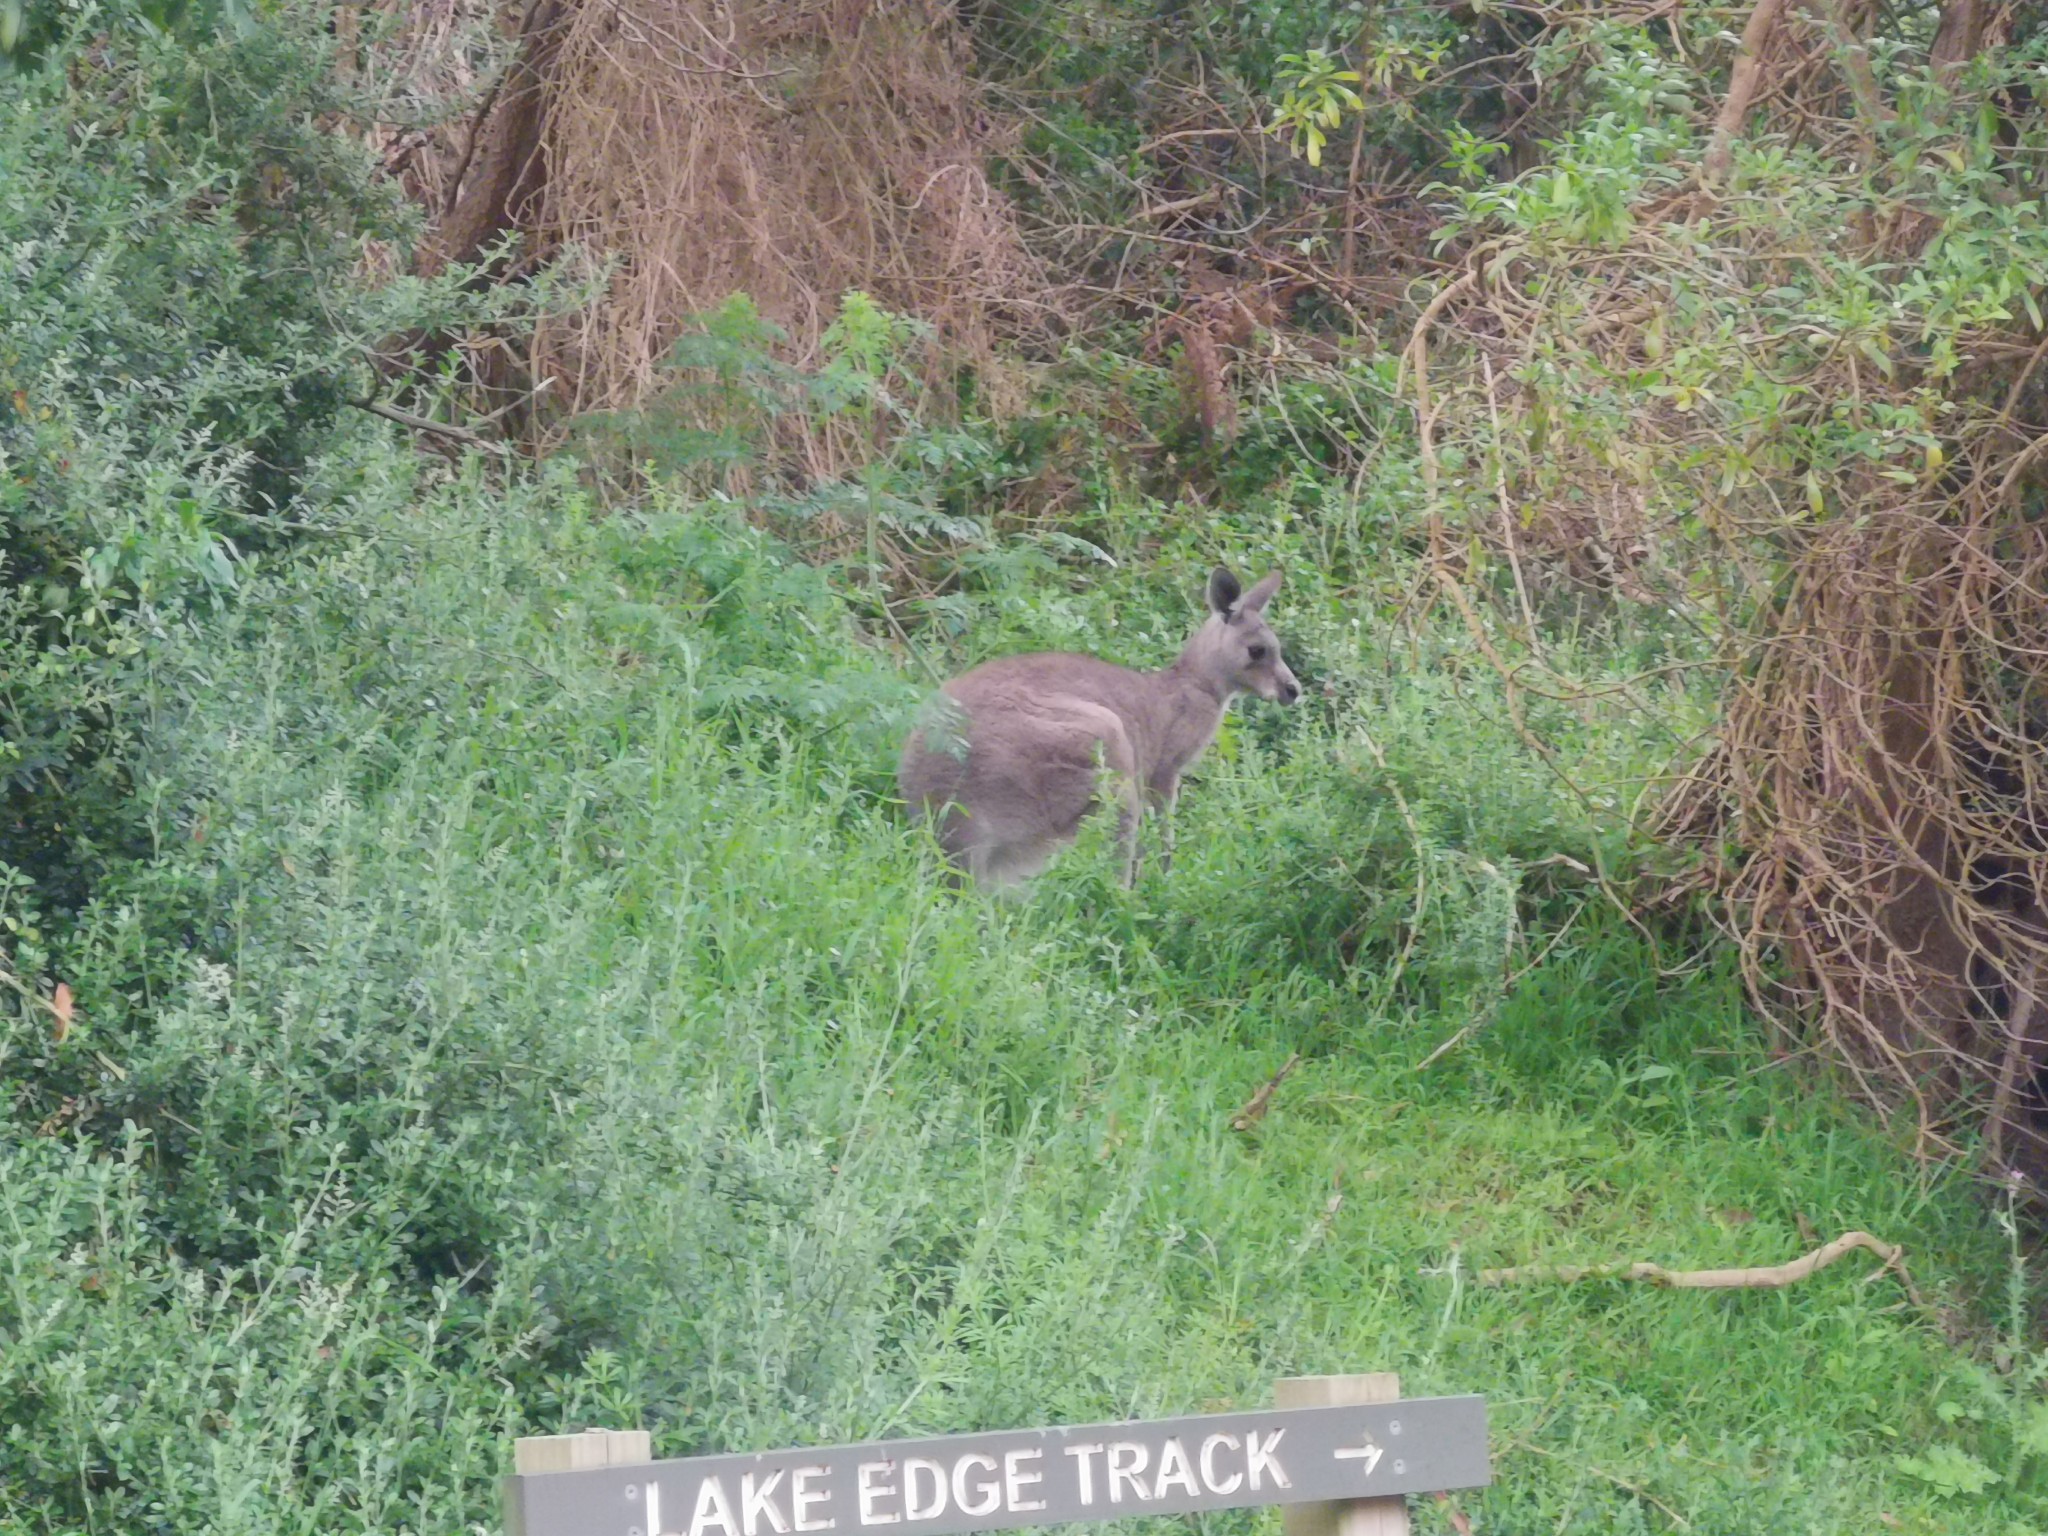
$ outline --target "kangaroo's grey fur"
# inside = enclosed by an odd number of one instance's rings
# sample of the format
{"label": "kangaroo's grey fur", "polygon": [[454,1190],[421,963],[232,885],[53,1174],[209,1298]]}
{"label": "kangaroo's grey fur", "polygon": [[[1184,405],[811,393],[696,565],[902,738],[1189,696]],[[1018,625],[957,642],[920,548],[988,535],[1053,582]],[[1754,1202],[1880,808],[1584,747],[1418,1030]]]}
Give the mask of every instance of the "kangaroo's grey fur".
{"label": "kangaroo's grey fur", "polygon": [[1125,886],[1133,884],[1139,868],[1139,825],[1148,804],[1162,812],[1162,870],[1170,866],[1173,848],[1171,818],[1183,772],[1215,738],[1229,700],[1240,691],[1291,704],[1301,691],[1263,614],[1282,577],[1275,570],[1246,592],[1230,570],[1218,566],[1208,582],[1209,615],[1170,667],[1158,672],[1139,672],[1081,654],[1045,653],[995,659],[943,685],[938,716],[929,716],[909,735],[899,765],[899,786],[914,815],[937,818],[937,834],[948,854],[984,888],[996,889],[1031,878],[1073,839],[1096,799],[1099,777],[1106,772],[1120,806],[1119,837]]}

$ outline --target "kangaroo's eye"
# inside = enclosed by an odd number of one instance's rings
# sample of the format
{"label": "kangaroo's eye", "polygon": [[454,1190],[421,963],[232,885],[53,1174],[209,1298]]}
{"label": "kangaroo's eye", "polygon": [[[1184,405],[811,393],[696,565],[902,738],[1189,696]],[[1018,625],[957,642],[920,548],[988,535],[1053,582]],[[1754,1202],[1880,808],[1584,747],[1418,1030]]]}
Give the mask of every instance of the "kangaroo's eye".
{"label": "kangaroo's eye", "polygon": [[1268,647],[1262,644],[1255,644],[1249,647],[1249,659],[1254,663],[1264,661],[1268,655]]}

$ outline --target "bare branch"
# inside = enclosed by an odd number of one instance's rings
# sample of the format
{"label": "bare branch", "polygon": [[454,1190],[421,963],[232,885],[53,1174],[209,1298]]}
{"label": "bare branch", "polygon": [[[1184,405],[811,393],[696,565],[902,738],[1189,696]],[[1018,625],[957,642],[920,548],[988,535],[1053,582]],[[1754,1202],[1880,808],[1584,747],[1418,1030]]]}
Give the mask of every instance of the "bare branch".
{"label": "bare branch", "polygon": [[1803,1280],[1854,1251],[1869,1251],[1885,1261],[1872,1277],[1891,1271],[1905,1280],[1902,1248],[1879,1240],[1864,1231],[1851,1231],[1793,1261],[1775,1266],[1702,1270],[1673,1270],[1648,1262],[1583,1266],[1532,1265],[1480,1270],[1477,1283],[1488,1286],[1533,1283],[1572,1283],[1592,1279],[1620,1279],[1645,1282],[1667,1288],[1710,1289],[1783,1288]]}
{"label": "bare branch", "polygon": [[1276,1073],[1256,1091],[1230,1122],[1232,1129],[1242,1132],[1248,1131],[1262,1119],[1268,1111],[1273,1095],[1282,1082],[1299,1066],[1302,1059],[1297,1051],[1291,1054]]}
{"label": "bare branch", "polygon": [[511,452],[507,445],[483,436],[470,428],[434,420],[373,399],[347,401],[352,407],[394,422],[415,431],[440,437],[488,452],[503,454]]}
{"label": "bare branch", "polygon": [[1782,0],[1758,0],[1744,29],[1732,69],[1728,91],[1720,109],[1702,164],[1703,178],[1708,187],[1717,187],[1725,181],[1732,161],[1733,143],[1743,124],[1753,100],[1761,70],[1761,56],[1770,39],[1782,9]]}

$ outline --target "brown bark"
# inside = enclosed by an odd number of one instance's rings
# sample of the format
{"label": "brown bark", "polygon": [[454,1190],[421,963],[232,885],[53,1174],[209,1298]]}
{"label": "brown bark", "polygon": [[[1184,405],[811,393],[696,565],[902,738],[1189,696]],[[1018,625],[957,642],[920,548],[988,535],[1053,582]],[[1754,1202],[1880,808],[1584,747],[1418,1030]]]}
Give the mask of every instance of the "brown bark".
{"label": "brown bark", "polygon": [[1850,19],[1848,5],[1841,0],[1833,0],[1827,15],[1828,29],[1837,51],[1838,61],[1862,119],[1866,140],[1874,127],[1893,121],[1896,114],[1884,99],[1874,75],[1867,47]]}
{"label": "brown bark", "polygon": [[1986,1121],[1989,1155],[1994,1168],[2006,1161],[2007,1133],[2012,1130],[2024,1135],[2030,1130],[2016,1113],[2023,1073],[2039,1066],[2042,1042],[2031,1033],[2035,1012],[2042,990],[2043,968],[2038,959],[2028,957],[2022,961],[2014,984],[2004,1053]]}
{"label": "brown bark", "polygon": [[450,264],[472,261],[498,236],[529,224],[545,182],[544,143],[554,62],[573,0],[533,0],[521,22],[519,48],[499,87],[485,101],[473,130],[471,163],[465,165],[445,216],[423,251],[418,264],[421,275],[432,276]]}
{"label": "brown bark", "polygon": [[1960,68],[1977,55],[1985,41],[1986,8],[1981,0],[1949,0],[1942,8],[1931,50],[1931,61],[1937,82],[1945,87],[1952,86]]}
{"label": "brown bark", "polygon": [[1761,68],[1761,56],[1768,43],[1782,9],[1782,0],[1758,0],[1744,29],[1731,72],[1729,89],[1719,112],[1702,164],[1706,184],[1716,187],[1725,180],[1732,161],[1733,144],[1753,100]]}

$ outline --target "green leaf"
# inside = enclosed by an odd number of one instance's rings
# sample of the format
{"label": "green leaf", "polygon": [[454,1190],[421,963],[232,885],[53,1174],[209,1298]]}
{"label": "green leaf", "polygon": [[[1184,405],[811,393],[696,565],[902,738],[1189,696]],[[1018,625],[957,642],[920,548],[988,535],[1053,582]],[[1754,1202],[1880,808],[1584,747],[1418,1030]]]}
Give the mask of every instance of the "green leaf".
{"label": "green leaf", "polygon": [[1927,1484],[1942,1498],[1952,1498],[1962,1495],[1976,1496],[2003,1480],[2000,1474],[1957,1446],[1946,1442],[1929,1447],[1923,1456],[1901,1456],[1894,1458],[1894,1465],[1905,1475]]}
{"label": "green leaf", "polygon": [[2026,1457],[2048,1456],[2048,1403],[2035,1402],[2029,1406],[2014,1430],[2015,1444]]}

